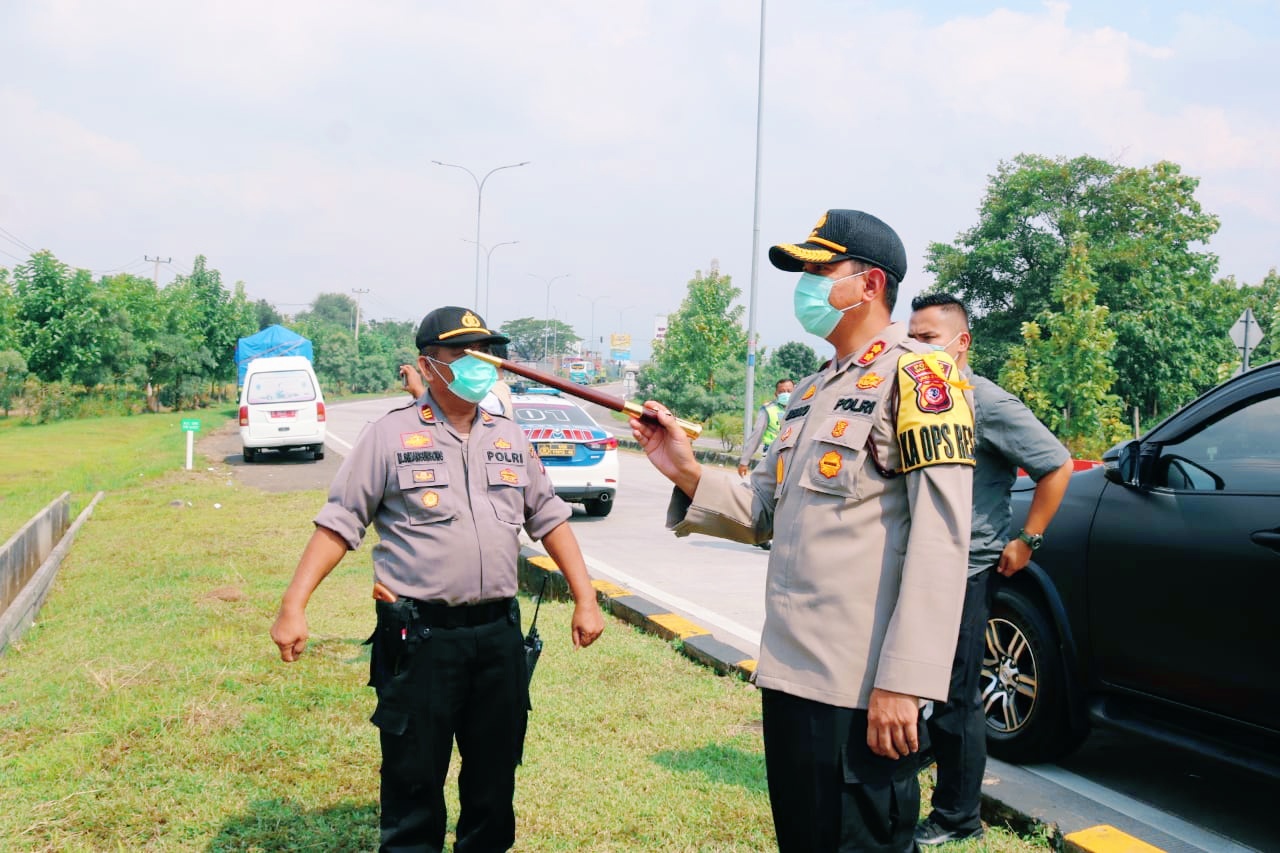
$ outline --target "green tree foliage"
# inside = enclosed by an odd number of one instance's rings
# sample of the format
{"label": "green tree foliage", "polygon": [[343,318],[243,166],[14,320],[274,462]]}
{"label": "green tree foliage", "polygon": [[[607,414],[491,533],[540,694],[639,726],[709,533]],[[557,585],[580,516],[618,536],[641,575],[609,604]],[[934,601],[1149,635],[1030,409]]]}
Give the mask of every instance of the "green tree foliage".
{"label": "green tree foliage", "polygon": [[1230,343],[1222,336],[1226,300],[1223,286],[1212,281],[1218,258],[1201,247],[1217,232],[1218,218],[1203,211],[1194,195],[1199,180],[1183,174],[1178,164],[1163,162],[1140,168],[1126,168],[1089,156],[1055,159],[1025,154],[999,165],[980,207],[978,223],[948,244],[931,244],[926,267],[936,275],[936,289],[955,293],[969,304],[976,344],[971,359],[977,372],[994,376],[1022,341],[1023,324],[1057,308],[1053,291],[1067,267],[1074,235],[1082,233],[1097,290],[1096,302],[1108,308],[1107,326],[1116,334],[1116,394],[1150,414],[1169,412],[1216,382],[1218,364],[1230,358]]}
{"label": "green tree foliage", "polygon": [[688,284],[688,292],[679,309],[669,316],[666,336],[654,346],[652,364],[641,371],[638,384],[644,395],[663,401],[684,417],[694,420],[705,420],[718,411],[728,411],[740,403],[745,382],[746,334],[741,324],[744,306],[733,304],[741,290],[732,285],[731,276],[721,275],[715,261],[705,275],[700,269]]}
{"label": "green tree foliage", "polygon": [[1075,454],[1096,458],[1124,434],[1119,400],[1109,391],[1117,375],[1111,361],[1117,334],[1107,326],[1108,309],[1095,301],[1097,291],[1083,233],[1073,239],[1065,269],[1050,294],[1059,310],[1043,310],[1036,320],[1023,324],[1023,343],[1011,349],[1007,363],[997,379],[1003,387],[1023,399],[1036,416],[1058,435]]}
{"label": "green tree foliage", "polygon": [[17,334],[17,300],[12,280],[8,269],[0,266],[0,351],[13,349],[18,345]]}
{"label": "green tree foliage", "polygon": [[804,343],[792,341],[783,344],[774,352],[767,365],[771,386],[776,385],[777,381],[787,378],[797,381],[816,372],[820,362],[813,349]]}
{"label": "green tree foliage", "polygon": [[8,417],[14,400],[21,394],[28,372],[27,365],[20,353],[10,350],[0,350],[0,409],[3,409],[5,417]]}
{"label": "green tree foliage", "polygon": [[257,329],[261,330],[273,325],[283,325],[285,321],[272,304],[262,298],[252,303],[251,309],[254,316]]}
{"label": "green tree foliage", "polygon": [[24,352],[30,371],[45,382],[65,381],[91,385],[101,381],[102,339],[107,332],[106,317],[101,316],[102,300],[95,298],[90,273],[86,270],[71,270],[46,250],[35,254],[15,271],[17,307],[16,314],[17,334],[20,350]]}
{"label": "green tree foliage", "polygon": [[509,352],[512,359],[520,361],[541,361],[545,353],[552,355],[562,355],[573,351],[573,345],[582,340],[569,325],[557,319],[552,319],[549,323],[544,319],[525,317],[505,322],[498,330],[510,339]]}
{"label": "green tree foliage", "polygon": [[[1250,353],[1250,366],[1257,366],[1280,358],[1280,326],[1275,325],[1280,316],[1280,275],[1273,267],[1258,285],[1238,285],[1233,277],[1224,279],[1222,283],[1228,294],[1227,304],[1224,310],[1230,325],[1234,324],[1246,308],[1251,309],[1263,335],[1261,342]],[[1221,378],[1225,378],[1243,363],[1239,350],[1233,350],[1231,361],[1223,365]]]}

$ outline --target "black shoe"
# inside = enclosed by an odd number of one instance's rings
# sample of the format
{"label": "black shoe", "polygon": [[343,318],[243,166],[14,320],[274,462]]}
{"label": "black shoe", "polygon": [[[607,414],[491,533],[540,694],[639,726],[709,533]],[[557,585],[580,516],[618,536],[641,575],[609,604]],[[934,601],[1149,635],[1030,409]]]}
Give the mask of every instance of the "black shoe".
{"label": "black shoe", "polygon": [[757,543],[756,547],[767,551],[771,550],[771,541],[764,541],[766,542]]}
{"label": "black shoe", "polygon": [[950,830],[943,827],[931,819],[927,819],[917,826],[914,834],[914,838],[917,844],[923,846],[935,846],[957,841],[981,838],[985,832],[980,825],[976,829],[962,830]]}

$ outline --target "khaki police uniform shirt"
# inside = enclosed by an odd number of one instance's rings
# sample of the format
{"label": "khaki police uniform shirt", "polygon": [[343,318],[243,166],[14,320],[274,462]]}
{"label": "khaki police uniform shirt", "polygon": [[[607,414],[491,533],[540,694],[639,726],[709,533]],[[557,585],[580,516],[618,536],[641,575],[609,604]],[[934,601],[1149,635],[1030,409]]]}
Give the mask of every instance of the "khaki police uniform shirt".
{"label": "khaki police uniform shirt", "polygon": [[376,527],[380,541],[373,547],[374,578],[400,596],[456,606],[515,596],[517,589],[518,536],[521,525],[537,541],[571,516],[571,508],[554,494],[553,486],[520,427],[508,417],[478,410],[468,438],[460,438],[428,393],[408,407],[396,410],[367,426],[341,467],[315,523],[336,532],[352,550],[358,547],[370,522]]}
{"label": "khaki police uniform shirt", "polygon": [[[867,348],[796,384],[776,440],[747,483],[728,471],[704,467],[693,501],[676,489],[667,521],[679,536],[699,532],[751,543],[773,539],[766,581],[766,612],[756,679],[759,686],[841,707],[866,708],[873,688],[945,701],[964,594],[970,528],[973,451],[972,405],[966,395],[937,375],[939,370],[961,383],[959,371],[949,357],[909,338],[902,323],[886,327]],[[906,395],[926,410],[903,416],[900,404]]]}

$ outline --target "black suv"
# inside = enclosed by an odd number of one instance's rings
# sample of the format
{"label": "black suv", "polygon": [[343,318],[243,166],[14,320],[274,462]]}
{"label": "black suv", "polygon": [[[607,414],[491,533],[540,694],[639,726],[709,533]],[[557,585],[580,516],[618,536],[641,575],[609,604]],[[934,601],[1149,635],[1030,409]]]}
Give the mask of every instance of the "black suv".
{"label": "black suv", "polygon": [[[1066,497],[1031,565],[999,586],[989,622],[982,683],[991,755],[1014,762],[1053,761],[1078,746],[1092,724],[1116,727],[1210,754],[1280,778],[1280,480],[1280,361],[1241,374],[1201,396],[1138,440],[1122,443],[1104,455],[1103,466],[1073,475]],[[1018,529],[1030,503],[1032,484],[1022,477],[1015,488],[1013,529]]]}

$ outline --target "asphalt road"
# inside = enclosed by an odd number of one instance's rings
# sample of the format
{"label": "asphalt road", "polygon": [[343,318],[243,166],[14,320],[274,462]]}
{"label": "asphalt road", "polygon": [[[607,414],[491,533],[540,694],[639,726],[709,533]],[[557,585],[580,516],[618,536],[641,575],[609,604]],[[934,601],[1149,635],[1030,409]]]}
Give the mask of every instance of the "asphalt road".
{"label": "asphalt road", "polygon": [[[1272,781],[1199,757],[1107,732],[1095,733],[1078,752],[1060,764],[1016,769],[992,761],[987,784],[998,786],[1016,778],[1018,786],[1041,789],[1026,792],[1032,802],[1044,802],[1046,810],[1066,810],[1086,823],[1112,824],[1167,851],[1280,851],[1280,833],[1269,810],[1280,788]],[[763,620],[763,586],[768,554],[757,548],[696,535],[679,540],[662,527],[671,486],[637,453],[622,451],[619,493],[612,514],[604,519],[593,518],[576,508],[572,523],[594,577],[609,580],[663,604],[711,630],[717,638],[754,654]],[[242,482],[267,490],[327,489],[346,453],[365,424],[407,400],[402,397],[334,404],[328,408],[328,451],[324,460],[312,463],[308,454],[267,455],[255,464],[244,464],[235,424],[202,435],[199,451],[234,468]],[[623,435],[630,431],[597,410],[597,419]]]}

